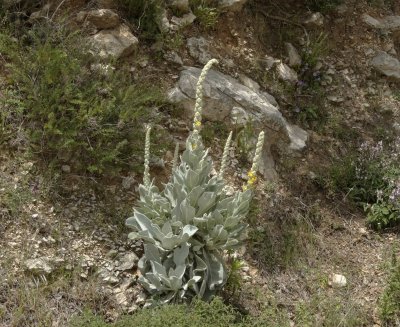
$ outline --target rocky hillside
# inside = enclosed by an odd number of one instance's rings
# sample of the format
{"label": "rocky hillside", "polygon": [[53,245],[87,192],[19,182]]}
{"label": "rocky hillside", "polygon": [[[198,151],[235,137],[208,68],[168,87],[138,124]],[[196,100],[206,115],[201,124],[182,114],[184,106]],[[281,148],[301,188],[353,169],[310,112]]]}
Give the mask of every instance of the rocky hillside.
{"label": "rocky hillside", "polygon": [[[92,0],[35,1],[3,0],[0,4],[0,243],[3,250],[0,254],[0,326],[162,326],[243,326],[398,326],[400,322],[400,247],[400,4],[389,0]],[[138,262],[144,252],[142,240],[129,240],[125,222],[137,202],[143,177],[145,127],[152,125],[150,172],[159,187],[169,179],[176,145],[181,154],[192,127],[196,97],[196,86],[202,67],[214,57],[219,61],[204,79],[203,117],[201,136],[214,162],[213,177],[221,163],[225,140],[233,130],[226,172],[227,194],[233,194],[253,177],[248,174],[260,131],[265,133],[256,187],[247,220],[249,234],[242,248],[223,255],[228,273],[226,285],[210,304],[195,301],[188,306],[179,303],[151,311],[142,309],[151,297],[139,282]]]}

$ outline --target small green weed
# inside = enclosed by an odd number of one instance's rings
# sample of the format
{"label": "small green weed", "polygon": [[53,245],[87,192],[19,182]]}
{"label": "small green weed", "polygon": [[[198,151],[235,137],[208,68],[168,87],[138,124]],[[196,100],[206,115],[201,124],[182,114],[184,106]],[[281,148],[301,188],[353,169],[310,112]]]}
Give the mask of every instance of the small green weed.
{"label": "small green weed", "polygon": [[222,122],[206,122],[203,127],[201,131],[201,135],[205,145],[209,147],[212,145],[216,138],[220,140],[221,139],[226,139],[229,133],[227,126]]}
{"label": "small green weed", "polygon": [[234,296],[242,284],[242,277],[240,273],[240,272],[243,267],[243,262],[239,259],[231,256],[228,260],[228,264],[230,267],[227,282],[225,288],[225,290],[231,295],[229,296]]}
{"label": "small green weed", "polygon": [[252,121],[249,121],[241,128],[236,131],[236,150],[238,154],[238,159],[242,164],[246,164],[248,161],[248,155],[249,153],[253,153],[252,151],[254,147],[254,137],[255,135]]}
{"label": "small green weed", "polygon": [[319,210],[318,206],[314,206],[301,210],[293,212],[290,217],[285,217],[279,218],[264,225],[250,229],[249,238],[249,250],[266,271],[273,271],[279,269],[286,269],[290,267],[294,267],[310,254],[315,243],[312,232],[315,224],[319,222]]}
{"label": "small green weed", "polygon": [[310,41],[308,47],[305,48],[302,53],[302,58],[303,64],[307,65],[312,68],[316,65],[318,61],[329,53],[328,34],[321,32],[320,34],[314,35],[310,37]]}
{"label": "small green weed", "polygon": [[[65,31],[60,25],[39,27],[31,31],[19,41],[0,42],[0,51],[8,57],[10,74],[10,86],[7,94],[5,112],[1,116],[2,138],[10,139],[8,125],[17,117],[19,121],[23,122],[22,127],[28,131],[31,147],[34,153],[47,161],[70,164],[75,171],[84,171],[97,174],[111,174],[125,168],[133,169],[142,150],[141,137],[145,123],[156,121],[158,116],[157,109],[165,103],[159,88],[145,81],[133,81],[129,71],[108,69],[109,65],[97,62],[95,57],[87,55],[88,49],[82,48],[83,43],[80,35]],[[7,46],[10,42],[14,44],[11,48]],[[3,33],[2,38],[7,40],[7,36]]]}
{"label": "small green weed", "polygon": [[331,115],[328,120],[327,122],[326,129],[327,130],[331,132],[333,137],[340,140],[344,142],[349,142],[358,140],[360,135],[359,131],[348,125],[343,119],[340,115]]}
{"label": "small green weed", "polygon": [[295,318],[296,325],[308,327],[317,326],[335,327],[339,326],[348,327],[353,327],[366,326],[367,321],[366,320],[365,315],[360,307],[356,304],[342,298],[331,296],[327,297],[315,296],[308,302],[299,303],[296,307]]}
{"label": "small green weed", "polygon": [[179,31],[176,31],[174,34],[170,34],[170,33],[163,34],[162,39],[163,45],[169,50],[177,51],[178,50],[184,45],[184,38],[183,34]]}
{"label": "small green weed", "polygon": [[201,26],[207,29],[213,29],[217,23],[220,14],[217,8],[217,4],[213,1],[207,0],[191,0],[190,3],[194,14],[199,22]]}
{"label": "small green weed", "polygon": [[291,92],[295,100],[295,106],[293,110],[294,114],[299,122],[309,128],[320,131],[325,126],[329,118],[329,113],[327,112],[325,100],[326,96],[326,91],[321,85],[323,75],[321,71],[315,69],[317,62],[328,53],[327,34],[322,33],[311,38],[309,46],[302,52],[302,65],[298,72],[299,80]]}
{"label": "small green weed", "polygon": [[347,198],[359,205],[364,207],[367,212],[367,220],[369,225],[374,228],[379,229],[394,226],[400,223],[400,171],[398,165],[398,160],[400,143],[400,139],[396,139],[386,145],[381,141],[376,144],[364,143],[356,150],[339,160],[330,167],[328,174],[325,179],[325,184],[328,190],[333,193],[342,193]]}
{"label": "small green weed", "polygon": [[316,11],[320,12],[325,13],[330,11],[339,5],[344,1],[342,0],[306,0],[306,4],[309,8],[311,10],[315,12]]}
{"label": "small green weed", "polygon": [[396,0],[367,0],[367,3],[371,6],[379,8],[384,8],[386,7],[391,8],[394,4]]}
{"label": "small green weed", "polygon": [[396,89],[393,93],[393,98],[398,101],[400,101],[400,90],[398,89]]}
{"label": "small green weed", "polygon": [[397,260],[395,253],[393,253],[392,261],[388,283],[380,300],[379,305],[381,319],[389,326],[394,326],[400,324],[400,265]]}

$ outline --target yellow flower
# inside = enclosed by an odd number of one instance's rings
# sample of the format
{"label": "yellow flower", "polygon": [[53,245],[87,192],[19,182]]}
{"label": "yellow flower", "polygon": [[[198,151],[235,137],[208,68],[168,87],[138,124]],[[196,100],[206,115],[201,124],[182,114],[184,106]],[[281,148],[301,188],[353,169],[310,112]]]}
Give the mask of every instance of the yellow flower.
{"label": "yellow flower", "polygon": [[192,143],[191,145],[193,150],[195,150],[197,148],[197,144],[196,143]]}
{"label": "yellow flower", "polygon": [[248,187],[246,184],[242,186],[243,191],[245,191],[249,188]]}
{"label": "yellow flower", "polygon": [[200,127],[201,126],[201,122],[198,120],[196,120],[194,124],[195,124],[196,127]]}
{"label": "yellow flower", "polygon": [[250,170],[247,175],[248,175],[249,178],[251,178],[255,177],[255,173],[251,170]]}
{"label": "yellow flower", "polygon": [[255,176],[253,177],[248,180],[248,184],[251,185],[255,184],[255,183],[257,179]]}

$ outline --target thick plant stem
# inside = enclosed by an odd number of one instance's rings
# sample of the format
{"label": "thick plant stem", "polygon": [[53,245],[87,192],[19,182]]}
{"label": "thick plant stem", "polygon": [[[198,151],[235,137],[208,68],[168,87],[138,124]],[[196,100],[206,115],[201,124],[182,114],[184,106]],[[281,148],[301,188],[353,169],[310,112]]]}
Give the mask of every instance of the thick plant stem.
{"label": "thick plant stem", "polygon": [[174,171],[176,167],[178,162],[179,150],[179,143],[176,143],[173,159],[172,167],[172,171]]}
{"label": "thick plant stem", "polygon": [[203,93],[204,83],[206,75],[211,68],[213,64],[217,64],[219,62],[215,59],[211,59],[203,68],[197,83],[196,94],[196,99],[194,111],[193,132],[194,134],[198,134],[200,130],[201,124],[201,117],[203,106]]}
{"label": "thick plant stem", "polygon": [[219,174],[218,174],[220,178],[223,178],[224,173],[226,169],[227,163],[228,154],[232,137],[232,131],[231,131],[227,139],[224,149]]}
{"label": "thick plant stem", "polygon": [[150,161],[150,137],[151,127],[149,126],[146,131],[145,146],[144,166],[144,172],[143,183],[146,188],[148,188],[150,184],[150,171],[149,173],[150,167],[149,169]]}

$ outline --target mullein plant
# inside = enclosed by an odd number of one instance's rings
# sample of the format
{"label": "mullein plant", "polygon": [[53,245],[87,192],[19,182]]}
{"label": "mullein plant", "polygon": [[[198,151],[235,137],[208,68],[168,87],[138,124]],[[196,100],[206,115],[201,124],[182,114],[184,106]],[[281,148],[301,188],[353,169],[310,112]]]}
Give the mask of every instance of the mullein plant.
{"label": "mullein plant", "polygon": [[126,220],[126,225],[135,230],[129,234],[129,239],[142,239],[144,244],[144,254],[137,265],[140,272],[139,283],[152,295],[149,304],[165,303],[181,301],[196,296],[209,301],[227,282],[227,270],[224,260],[224,253],[235,250],[241,245],[246,236],[246,227],[245,218],[248,213],[265,134],[261,132],[258,141],[253,163],[247,184],[243,186],[243,190],[231,195],[226,194],[223,176],[226,168],[232,133],[230,133],[225,145],[219,174],[211,175],[213,163],[200,138],[203,86],[207,71],[217,62],[214,58],[206,64],[202,71],[197,84],[196,101],[192,133],[188,136],[185,150],[178,161],[178,147],[176,147],[173,163],[172,174],[168,183],[164,185],[164,190],[160,191],[151,180],[149,172],[150,142],[150,128],[146,129],[145,166],[143,183],[139,187],[140,198],[132,216]]}

